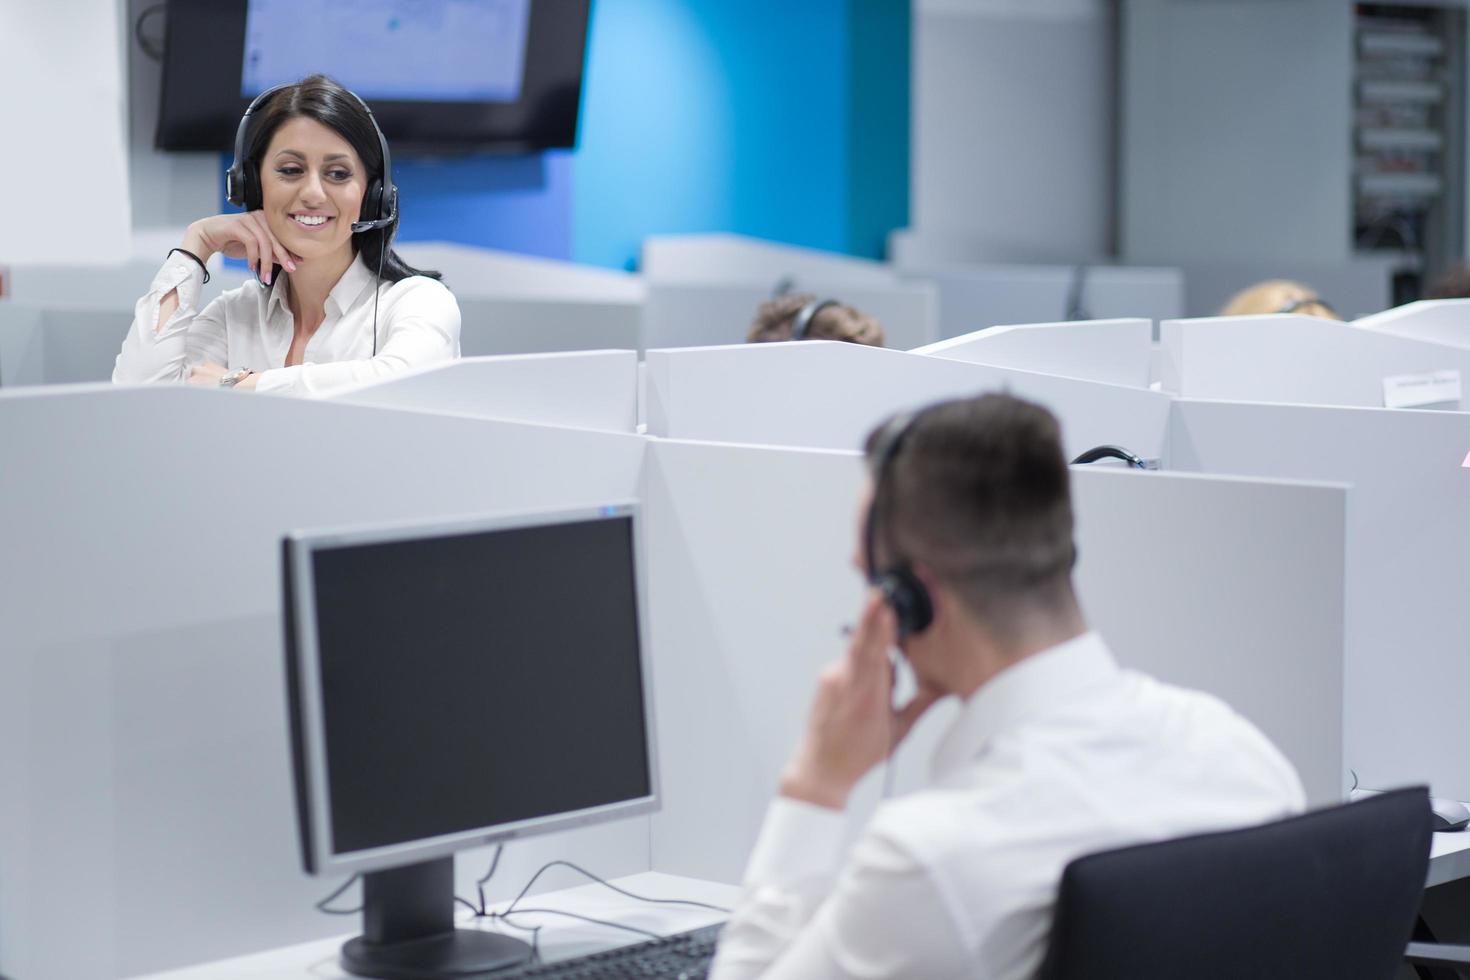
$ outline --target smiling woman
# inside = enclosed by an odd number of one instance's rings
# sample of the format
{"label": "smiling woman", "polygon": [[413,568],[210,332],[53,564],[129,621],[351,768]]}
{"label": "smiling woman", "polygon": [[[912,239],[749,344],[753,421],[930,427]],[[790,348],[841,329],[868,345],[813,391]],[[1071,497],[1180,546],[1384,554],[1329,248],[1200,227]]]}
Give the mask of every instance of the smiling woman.
{"label": "smiling woman", "polygon": [[[246,211],[208,217],[190,224],[180,248],[174,248],[135,309],[135,318],[116,362],[112,380],[119,383],[177,382],[313,395],[459,356],[460,313],[454,299],[436,273],[411,269],[390,247],[398,224],[398,203],[387,145],[365,102],[327,77],[317,75],[262,93],[242,119],[229,180],[230,199]],[[247,260],[258,281],[223,294],[199,312],[197,304],[208,260],[215,252]]]}

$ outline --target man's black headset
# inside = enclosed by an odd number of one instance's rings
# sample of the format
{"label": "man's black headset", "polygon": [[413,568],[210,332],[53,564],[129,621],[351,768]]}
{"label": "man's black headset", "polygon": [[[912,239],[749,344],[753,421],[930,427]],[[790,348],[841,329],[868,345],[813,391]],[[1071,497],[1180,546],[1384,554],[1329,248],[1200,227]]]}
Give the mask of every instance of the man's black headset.
{"label": "man's black headset", "polygon": [[[363,100],[354,93],[344,90],[363,108],[372,124],[380,146],[382,161],[382,175],[370,181],[362,202],[359,220],[352,222],[351,231],[357,233],[388,227],[397,217],[398,191],[392,180],[391,157],[387,141],[371,110]],[[246,210],[257,210],[263,206],[260,178],[255,164],[246,157],[246,141],[251,117],[269,98],[281,90],[294,87],[295,82],[271,87],[261,93],[252,101],[242,117],[236,133],[233,161],[227,173],[227,201]]]}
{"label": "man's black headset", "polygon": [[[355,234],[383,228],[383,241],[380,249],[375,288],[372,349],[373,357],[377,352],[378,294],[381,290],[382,264],[387,249],[386,230],[397,218],[398,190],[392,180],[391,159],[388,143],[371,110],[365,102],[353,92],[344,89],[366,112],[379,142],[382,162],[382,174],[370,180],[361,205],[359,219],[351,223],[351,231]],[[296,83],[288,83],[269,88],[255,97],[247,108],[237,129],[233,161],[226,175],[227,201],[249,211],[263,208],[263,197],[257,166],[246,157],[246,140],[251,117],[270,97],[282,90],[293,87]]]}
{"label": "man's black headset", "polygon": [[878,590],[895,615],[898,637],[903,639],[926,630],[933,620],[933,604],[927,589],[906,560],[891,556],[886,567],[879,569],[876,563],[877,527],[879,509],[886,506],[893,462],[921,412],[911,412],[897,415],[881,431],[875,445],[873,472],[873,490],[865,525],[865,554],[869,583]]}
{"label": "man's black headset", "polygon": [[791,340],[800,341],[805,339],[815,315],[824,308],[842,305],[838,300],[831,298],[815,299],[805,305],[798,311],[793,320]]}

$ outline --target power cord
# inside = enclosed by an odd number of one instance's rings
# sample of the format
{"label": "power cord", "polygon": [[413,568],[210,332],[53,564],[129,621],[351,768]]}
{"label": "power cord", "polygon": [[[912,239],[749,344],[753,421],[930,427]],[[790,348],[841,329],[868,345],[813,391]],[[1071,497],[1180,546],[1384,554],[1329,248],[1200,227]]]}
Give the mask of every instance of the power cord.
{"label": "power cord", "polygon": [[324,898],[314,904],[315,909],[322,913],[332,915],[354,915],[363,911],[363,905],[350,909],[334,909],[326,907],[360,879],[361,874],[355,874]]}

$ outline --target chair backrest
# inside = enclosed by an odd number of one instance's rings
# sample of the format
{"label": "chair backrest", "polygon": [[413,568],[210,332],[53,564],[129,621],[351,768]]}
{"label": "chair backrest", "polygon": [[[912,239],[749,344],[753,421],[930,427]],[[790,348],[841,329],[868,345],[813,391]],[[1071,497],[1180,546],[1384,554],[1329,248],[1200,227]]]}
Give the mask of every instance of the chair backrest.
{"label": "chair backrest", "polygon": [[1197,980],[1291,977],[1295,980],[1389,980],[1402,960],[1425,885],[1432,831],[1427,789],[1414,787],[1260,826],[1140,845],[1078,858],[1066,867],[1060,885],[1048,951],[1040,973],[1041,980],[1126,977],[1139,980],[1187,977]]}

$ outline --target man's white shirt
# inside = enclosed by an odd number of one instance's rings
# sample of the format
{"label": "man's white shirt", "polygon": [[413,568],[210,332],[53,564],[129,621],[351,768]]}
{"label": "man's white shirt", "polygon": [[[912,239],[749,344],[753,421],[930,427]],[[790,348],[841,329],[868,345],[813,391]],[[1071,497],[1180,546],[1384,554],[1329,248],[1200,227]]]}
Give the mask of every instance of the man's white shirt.
{"label": "man's white shirt", "polygon": [[1259,731],[1220,700],[1119,668],[1100,636],[1089,633],[1023,660],[997,675],[971,696],[937,749],[928,788],[882,805],[849,854],[843,855],[844,813],[784,798],[773,801],[746,871],[746,895],[722,935],[710,980],[975,977],[1015,980],[1035,975],[1045,951],[1055,893],[1064,866],[1076,857],[1134,843],[1257,823],[1302,811],[1305,797],[1295,770]]}
{"label": "man's white shirt", "polygon": [[[421,275],[377,286],[375,311],[375,274],[358,255],[330,292],[325,305],[326,317],[306,346],[303,364],[285,365],[295,325],[287,300],[287,272],[276,277],[269,288],[250,281],[197,309],[204,272],[193,259],[176,251],[169,256],[135,309],[135,317],[114,367],[114,383],[186,382],[191,368],[209,362],[233,371],[245,367],[259,374],[255,390],[317,397],[336,389],[381,379],[411,368],[457,359],[460,355],[460,312],[454,297],[441,282]],[[163,298],[176,289],[180,305],[162,330],[154,331]],[[374,318],[378,345],[374,354]]]}

